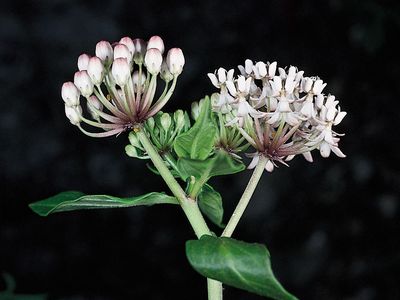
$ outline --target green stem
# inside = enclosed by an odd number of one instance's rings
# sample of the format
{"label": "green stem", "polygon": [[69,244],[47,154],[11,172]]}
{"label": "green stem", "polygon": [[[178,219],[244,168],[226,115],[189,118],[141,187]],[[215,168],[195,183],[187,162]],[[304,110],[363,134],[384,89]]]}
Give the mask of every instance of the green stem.
{"label": "green stem", "polygon": [[[178,200],[198,239],[203,235],[212,235],[200,211],[196,201],[188,197],[165,164],[162,158],[157,151],[142,128],[140,127],[135,130],[136,133],[139,139],[150,158],[171,191]],[[208,294],[208,300],[222,300],[222,283],[211,279],[207,278]]]}
{"label": "green stem", "polygon": [[222,300],[223,298],[223,292],[222,283],[218,281],[208,278],[207,279],[208,295],[208,299],[211,300]]}
{"label": "green stem", "polygon": [[226,237],[231,237],[246,208],[264,171],[264,169],[269,159],[266,157],[261,155],[258,163],[247,185],[245,190],[236,207],[230,219],[221,236]]}
{"label": "green stem", "polygon": [[196,235],[199,239],[203,234],[212,235],[199,209],[196,201],[188,197],[184,191],[176,180],[173,176],[156,149],[154,147],[152,143],[149,139],[147,135],[142,128],[136,128],[135,131],[141,143],[155,166],[173,194],[178,200]]}

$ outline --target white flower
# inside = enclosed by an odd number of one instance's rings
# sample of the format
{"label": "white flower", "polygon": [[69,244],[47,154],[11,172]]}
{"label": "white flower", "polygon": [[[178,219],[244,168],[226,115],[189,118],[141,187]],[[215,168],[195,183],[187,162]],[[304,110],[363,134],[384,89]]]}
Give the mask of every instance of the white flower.
{"label": "white flower", "polygon": [[83,97],[89,97],[93,92],[94,85],[93,84],[90,77],[87,72],[88,71],[79,71],[75,73],[74,78],[74,84],[80,91]]}
{"label": "white flower", "polygon": [[130,37],[124,37],[120,39],[119,44],[123,44],[124,45],[128,48],[132,58],[135,53],[135,45],[133,41]]}
{"label": "white flower", "polygon": [[332,150],[338,157],[344,158],[347,156],[335,145],[337,144],[331,144],[325,141],[322,141],[319,147],[321,156],[325,158],[329,157]]}
{"label": "white flower", "polygon": [[165,82],[169,82],[174,79],[172,78],[174,77],[171,73],[168,68],[168,66],[165,60],[164,60],[161,66],[160,75],[161,79],[165,81]]}
{"label": "white flower", "polygon": [[81,106],[79,104],[78,106],[68,107],[70,106],[65,106],[65,113],[66,117],[70,120],[71,124],[76,125],[77,125],[81,122],[82,110]]}
{"label": "white flower", "polygon": [[242,76],[246,76],[246,77],[252,74],[253,72],[254,65],[252,61],[250,59],[246,59],[245,62],[245,66],[239,65],[238,68]]}
{"label": "white flower", "polygon": [[226,84],[227,88],[232,96],[242,98],[248,95],[250,91],[250,89],[252,78],[250,77],[246,79],[245,76],[240,75],[235,82],[231,81],[227,81]]}
{"label": "white flower", "polygon": [[179,48],[172,48],[168,51],[166,60],[169,70],[172,75],[176,76],[180,75],[183,69],[183,67],[185,63],[185,59],[182,50]]}
{"label": "white flower", "polygon": [[87,69],[87,72],[91,79],[94,85],[100,85],[104,78],[105,72],[105,70],[102,62],[98,57],[94,56],[95,57],[90,58]]}
{"label": "white flower", "polygon": [[152,48],[158,49],[161,53],[162,54],[164,53],[164,49],[165,49],[163,40],[158,36],[152,36],[149,40],[147,45],[147,49],[151,49]]}
{"label": "white flower", "polygon": [[125,58],[127,61],[130,66],[133,58],[132,53],[126,45],[122,44],[117,44],[114,48],[114,60],[116,60],[118,58]]}
{"label": "white flower", "polygon": [[77,61],[78,69],[79,71],[86,70],[87,70],[88,65],[90,57],[89,55],[84,53],[85,54],[81,54],[78,58],[78,63]]}
{"label": "white flower", "polygon": [[95,49],[96,56],[100,58],[103,62],[103,63],[107,65],[111,63],[113,58],[113,49],[110,43],[106,41],[101,41],[96,44],[96,51]]}
{"label": "white flower", "polygon": [[134,62],[139,65],[143,63],[144,56],[146,52],[147,49],[145,40],[140,39],[134,39],[133,42],[135,47]]}
{"label": "white flower", "polygon": [[[132,80],[134,87],[134,91],[137,91],[138,89],[139,84],[140,84],[142,88],[143,88],[146,81],[146,77],[144,73],[143,75],[142,73],[141,78],[139,78],[139,73],[140,72],[136,71],[132,74]],[[139,82],[140,79],[140,83]]]}
{"label": "white flower", "polygon": [[146,53],[144,62],[146,67],[150,74],[155,75],[159,73],[161,69],[162,61],[163,61],[162,54],[160,50],[156,48],[149,48]]}
{"label": "white flower", "polygon": [[126,85],[129,79],[130,75],[130,68],[128,63],[126,59],[124,58],[119,58],[115,59],[112,65],[112,74],[116,83],[120,86],[122,87]]}
{"label": "white flower", "polygon": [[216,73],[209,73],[207,74],[213,85],[217,88],[221,88],[221,87],[226,85],[226,82],[231,81],[233,81],[233,77],[234,71],[235,70],[231,69],[228,71],[223,68],[219,68],[219,69],[214,72]]}
{"label": "white flower", "polygon": [[78,89],[74,84],[73,82],[65,82],[62,87],[61,94],[66,106],[70,106],[69,107],[80,105],[79,104],[80,93]]}
{"label": "white flower", "polygon": [[98,112],[103,110],[103,105],[96,96],[93,95],[87,98],[87,107],[89,112],[93,119],[98,120],[100,116]]}

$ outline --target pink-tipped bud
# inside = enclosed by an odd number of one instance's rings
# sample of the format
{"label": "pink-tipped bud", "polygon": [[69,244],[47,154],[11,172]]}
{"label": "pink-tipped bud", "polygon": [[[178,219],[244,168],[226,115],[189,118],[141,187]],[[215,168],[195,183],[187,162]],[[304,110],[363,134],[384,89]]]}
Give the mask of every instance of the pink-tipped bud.
{"label": "pink-tipped bud", "polygon": [[135,52],[135,46],[133,40],[129,37],[124,37],[120,39],[119,44],[122,44],[125,45],[130,51],[132,58]]}
{"label": "pink-tipped bud", "polygon": [[89,97],[93,92],[94,85],[93,84],[89,75],[88,75],[87,71],[79,71],[75,73],[74,79],[74,83],[84,97]]}
{"label": "pink-tipped bud", "polygon": [[164,52],[164,43],[160,36],[152,36],[149,40],[147,45],[147,49],[155,48],[159,50],[161,53],[162,55]]}
{"label": "pink-tipped bud", "polygon": [[118,58],[124,58],[127,60],[130,65],[132,60],[132,55],[127,46],[123,44],[117,44],[114,48],[114,60]]}
{"label": "pink-tipped bud", "polygon": [[175,76],[180,75],[183,69],[183,67],[185,63],[185,59],[182,50],[179,48],[171,48],[168,52],[166,61],[169,69],[170,73]]}
{"label": "pink-tipped bud", "polygon": [[144,83],[145,85],[146,77],[144,73],[141,74],[140,84],[139,81],[139,73],[140,72],[136,71],[132,74],[132,81],[134,86],[134,90],[137,91],[139,83],[143,88]]}
{"label": "pink-tipped bud", "polygon": [[65,113],[66,117],[70,120],[71,124],[76,125],[77,125],[80,123],[82,114],[82,109],[80,105],[79,106],[69,107],[70,106],[65,106]]}
{"label": "pink-tipped bud", "polygon": [[104,79],[105,71],[102,61],[98,57],[94,56],[95,57],[90,58],[88,65],[87,72],[91,79],[94,85],[100,85]]}
{"label": "pink-tipped bud", "polygon": [[166,61],[164,60],[161,66],[160,76],[163,81],[168,82],[172,80],[174,76],[171,73],[168,68]]}
{"label": "pink-tipped bud", "polygon": [[93,118],[94,119],[99,120],[99,116],[98,111],[102,111],[103,109],[103,105],[96,96],[92,95],[87,100],[87,107],[89,112]]}
{"label": "pink-tipped bud", "polygon": [[74,84],[73,82],[65,82],[62,87],[61,92],[62,99],[64,100],[66,106],[70,107],[79,105],[79,101],[80,93],[78,89]]}
{"label": "pink-tipped bud", "polygon": [[141,64],[143,63],[143,59],[146,52],[147,46],[146,48],[146,43],[144,40],[140,39],[134,39],[133,42],[135,47],[134,62],[137,64]]}
{"label": "pink-tipped bud", "polygon": [[78,62],[77,63],[79,71],[86,70],[87,70],[90,57],[89,55],[84,53],[85,54],[81,54],[78,58]]}
{"label": "pink-tipped bud", "polygon": [[163,62],[162,54],[159,49],[153,48],[152,48],[147,50],[145,57],[145,65],[149,73],[153,75],[156,75],[160,72],[161,68],[162,60]]}
{"label": "pink-tipped bud", "polygon": [[101,41],[96,44],[96,51],[95,49],[96,56],[100,58],[103,62],[103,63],[107,65],[111,63],[113,58],[113,49],[111,45],[108,41]]}
{"label": "pink-tipped bud", "polygon": [[130,76],[130,68],[128,62],[125,58],[118,58],[114,60],[112,67],[112,74],[116,83],[121,87],[127,84],[128,81]]}

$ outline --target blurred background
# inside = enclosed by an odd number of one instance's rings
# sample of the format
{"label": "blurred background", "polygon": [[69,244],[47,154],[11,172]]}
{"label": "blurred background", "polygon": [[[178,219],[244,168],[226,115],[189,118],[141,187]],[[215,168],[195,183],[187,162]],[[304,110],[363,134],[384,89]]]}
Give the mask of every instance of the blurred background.
{"label": "blurred background", "polygon": [[[266,243],[271,253],[274,272],[285,287],[301,299],[400,299],[400,242],[399,93],[399,48],[395,45],[400,35],[400,5],[399,1],[345,0],[313,1],[151,1],[93,1],[59,0],[24,1],[2,1],[0,15],[0,126],[1,132],[0,271],[13,275],[17,285],[16,293],[25,294],[47,293],[50,299],[206,299],[206,281],[191,269],[184,255],[184,242],[195,237],[178,207],[166,206],[64,213],[41,218],[31,212],[27,204],[66,190],[79,190],[89,194],[136,195],[152,191],[167,191],[163,181],[145,168],[145,162],[128,158],[124,152],[127,134],[116,138],[94,139],[83,136],[66,118],[60,93],[61,83],[73,79],[78,55],[84,52],[93,54],[95,45],[100,40],[117,41],[123,36],[147,38],[160,34],[168,48],[179,47],[185,52],[186,64],[173,97],[164,110],[189,109],[191,102],[215,91],[206,75],[219,67],[234,68],[246,59],[276,61],[281,66],[296,65],[308,75],[319,75],[328,85],[324,92],[335,94],[347,116],[337,130],[346,133],[339,146],[348,157],[323,159],[316,155],[313,165],[298,157],[289,168],[282,166],[271,174],[265,174],[234,237],[245,241]],[[230,215],[251,173],[247,171],[233,176],[217,178],[211,182],[224,197],[226,217]],[[263,299],[228,286],[225,291],[226,299]],[[5,289],[5,282],[0,278],[0,291]]]}

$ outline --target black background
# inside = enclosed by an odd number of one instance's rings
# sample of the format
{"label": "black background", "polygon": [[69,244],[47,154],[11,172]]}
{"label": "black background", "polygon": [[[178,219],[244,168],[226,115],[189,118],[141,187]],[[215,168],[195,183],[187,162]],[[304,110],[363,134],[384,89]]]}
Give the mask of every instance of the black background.
{"label": "black background", "polygon": [[[294,65],[305,71],[306,76],[317,75],[329,83],[324,92],[335,94],[348,114],[338,130],[346,133],[339,146],[349,157],[322,159],[315,153],[315,163],[309,164],[300,157],[291,162],[290,168],[282,167],[263,177],[252,202],[235,234],[237,239],[268,244],[276,275],[284,285],[301,299],[400,299],[399,186],[399,49],[394,46],[400,35],[400,6],[397,1],[347,0],[313,1],[159,1],[105,1],[44,0],[40,1],[2,1],[0,13],[0,125],[1,131],[0,272],[8,272],[16,279],[18,293],[47,293],[53,299],[206,299],[205,280],[190,268],[184,254],[184,241],[195,237],[178,207],[166,206],[66,213],[40,219],[26,207],[29,203],[65,190],[79,190],[89,193],[102,193],[126,196],[167,189],[163,182],[145,168],[145,162],[128,158],[124,153],[126,134],[117,138],[93,139],[83,135],[65,119],[60,91],[61,83],[73,79],[78,55],[84,52],[93,53],[95,44],[102,39],[114,41],[125,35],[147,39],[154,34],[162,36],[167,48],[180,47],[185,52],[186,64],[173,97],[165,109],[171,111],[179,107],[188,109],[191,102],[215,91],[205,74],[219,67],[234,68],[246,59],[269,61],[277,60],[280,66]],[[231,213],[250,175],[248,171],[234,176],[216,178],[212,183],[224,196],[227,216]],[[262,299],[257,296],[231,288],[226,288],[226,299]],[[0,291],[5,283],[0,281]]]}

